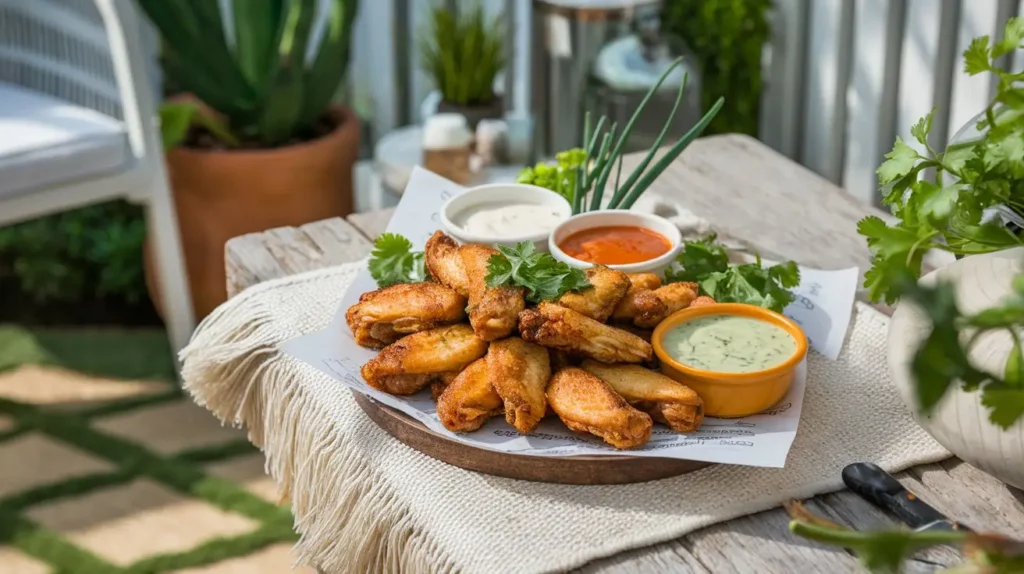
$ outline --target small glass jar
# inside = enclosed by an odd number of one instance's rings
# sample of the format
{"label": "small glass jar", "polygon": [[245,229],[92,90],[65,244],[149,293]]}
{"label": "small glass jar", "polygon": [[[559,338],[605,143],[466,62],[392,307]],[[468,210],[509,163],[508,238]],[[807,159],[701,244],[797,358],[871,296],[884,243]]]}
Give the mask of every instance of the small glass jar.
{"label": "small glass jar", "polygon": [[429,117],[424,124],[422,144],[423,154],[423,163],[425,168],[456,183],[464,185],[471,181],[473,174],[471,167],[472,142],[473,138],[466,117],[456,113],[442,113]]}

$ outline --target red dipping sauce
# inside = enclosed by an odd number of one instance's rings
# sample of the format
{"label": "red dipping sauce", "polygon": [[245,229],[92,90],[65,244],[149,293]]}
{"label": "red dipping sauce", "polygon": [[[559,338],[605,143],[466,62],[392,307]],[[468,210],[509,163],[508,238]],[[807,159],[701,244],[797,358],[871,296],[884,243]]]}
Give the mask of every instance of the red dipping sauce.
{"label": "red dipping sauce", "polygon": [[638,263],[654,259],[668,252],[671,248],[671,243],[666,237],[652,230],[637,226],[600,226],[586,229],[573,233],[558,243],[558,247],[568,255],[579,260],[597,264],[616,265]]}

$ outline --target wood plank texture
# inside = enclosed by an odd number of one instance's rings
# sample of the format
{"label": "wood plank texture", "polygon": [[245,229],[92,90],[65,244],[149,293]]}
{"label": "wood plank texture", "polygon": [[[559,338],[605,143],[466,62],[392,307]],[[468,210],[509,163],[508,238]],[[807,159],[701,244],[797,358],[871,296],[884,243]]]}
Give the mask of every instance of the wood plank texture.
{"label": "wood plank texture", "polygon": [[385,230],[387,225],[394,213],[394,208],[387,208],[385,209],[364,213],[356,213],[347,217],[348,222],[372,241],[376,239]]}
{"label": "wood plank texture", "polygon": [[[823,268],[868,267],[869,257],[865,244],[854,228],[858,219],[880,211],[860,203],[828,181],[746,136],[720,136],[700,139],[654,183],[653,189],[679,199],[688,209],[714,223],[714,227],[723,234],[768,253],[784,255],[807,265]],[[856,559],[845,551],[824,547],[791,535],[784,510],[776,509],[715,525],[676,540],[592,562],[575,572],[590,574],[620,572],[661,573],[720,573],[863,572]],[[232,239],[227,246],[229,292],[233,294],[248,286],[272,278],[362,258],[370,248],[370,241],[385,229],[393,210],[351,215],[346,222],[337,218],[297,228],[282,228]],[[898,480],[928,503],[974,528],[1019,535],[1024,529],[1024,494],[959,460],[951,459],[940,464],[924,465],[896,475]],[[807,503],[810,509],[859,530],[896,525],[895,520],[848,491],[817,496]],[[959,560],[954,550],[940,547],[918,555],[908,565],[907,572],[934,572]],[[638,161],[634,154],[625,163]]]}
{"label": "wood plank texture", "polygon": [[233,296],[248,286],[267,280],[360,259],[368,255],[372,244],[361,232],[339,217],[303,225],[299,228],[283,227],[233,238],[226,243],[226,270],[228,295]]}

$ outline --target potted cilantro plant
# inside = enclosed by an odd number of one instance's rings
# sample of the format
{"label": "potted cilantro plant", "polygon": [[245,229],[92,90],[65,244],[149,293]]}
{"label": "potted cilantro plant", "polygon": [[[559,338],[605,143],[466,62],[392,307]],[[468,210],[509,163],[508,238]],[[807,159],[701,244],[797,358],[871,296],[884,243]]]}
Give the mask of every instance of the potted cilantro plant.
{"label": "potted cilantro plant", "polygon": [[[917,413],[918,421],[934,438],[959,457],[1009,483],[1024,488],[1024,458],[1005,454],[1024,452],[1024,358],[1020,336],[1024,327],[1024,226],[1018,226],[1024,214],[1024,73],[1011,73],[996,67],[995,60],[1024,46],[1024,17],[1009,20],[1003,39],[992,44],[987,36],[975,39],[964,53],[965,71],[971,75],[990,73],[998,79],[996,94],[988,107],[965,127],[941,153],[927,143],[933,115],[921,119],[911,130],[922,151],[899,139],[878,172],[885,194],[884,200],[898,221],[890,226],[877,217],[867,217],[858,224],[874,256],[865,284],[872,298],[892,303],[901,298],[890,326],[888,357],[892,376],[906,404]],[[926,250],[941,249],[957,255],[957,261],[918,280]],[[934,170],[934,179],[920,177],[925,169]]]}

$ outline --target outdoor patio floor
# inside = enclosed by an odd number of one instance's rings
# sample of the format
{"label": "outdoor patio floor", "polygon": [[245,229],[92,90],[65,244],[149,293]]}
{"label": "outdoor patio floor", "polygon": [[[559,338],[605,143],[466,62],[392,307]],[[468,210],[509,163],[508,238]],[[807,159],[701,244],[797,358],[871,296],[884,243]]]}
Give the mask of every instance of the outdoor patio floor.
{"label": "outdoor patio floor", "polygon": [[[256,574],[289,572],[293,559],[289,550],[295,539],[290,510],[281,505],[274,483],[263,471],[263,458],[239,430],[227,428],[181,393],[172,379],[166,341],[156,332],[92,331],[92,344],[66,333],[0,329],[0,409],[0,572],[11,574],[166,572],[197,574]],[[119,378],[100,375],[101,370]],[[294,571],[310,574],[309,568]]]}

